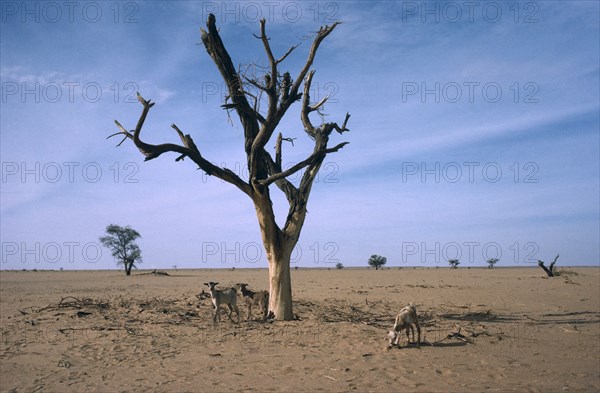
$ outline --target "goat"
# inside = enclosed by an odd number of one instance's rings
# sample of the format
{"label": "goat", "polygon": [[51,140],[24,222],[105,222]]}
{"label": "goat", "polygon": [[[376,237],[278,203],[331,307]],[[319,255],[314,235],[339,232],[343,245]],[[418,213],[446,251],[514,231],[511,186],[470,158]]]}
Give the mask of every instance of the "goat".
{"label": "goat", "polygon": [[[214,312],[213,321],[215,322],[220,319],[219,313],[220,305],[225,304],[229,307],[229,312],[228,316],[231,321],[235,323],[239,323],[240,316],[239,311],[237,304],[237,292],[235,288],[230,288],[222,290],[218,290],[215,288],[218,282],[211,282],[203,284],[208,285],[211,298],[212,302],[215,308]],[[234,321],[231,315],[235,309],[237,317],[237,321]]]}
{"label": "goat", "polygon": [[259,291],[255,292],[247,289],[248,284],[243,283],[239,283],[235,286],[240,289],[243,299],[247,307],[247,320],[251,319],[252,313],[252,305],[257,304],[262,311],[262,319],[266,320],[268,316],[269,296],[268,290]]}
{"label": "goat", "polygon": [[421,341],[421,331],[415,306],[411,303],[401,310],[396,317],[393,329],[388,333],[389,345],[390,348],[395,345],[399,345],[400,332],[404,329],[405,330],[408,342],[410,343],[409,328],[412,333],[413,342],[415,337],[413,325],[416,326],[417,332],[418,333],[417,346]]}

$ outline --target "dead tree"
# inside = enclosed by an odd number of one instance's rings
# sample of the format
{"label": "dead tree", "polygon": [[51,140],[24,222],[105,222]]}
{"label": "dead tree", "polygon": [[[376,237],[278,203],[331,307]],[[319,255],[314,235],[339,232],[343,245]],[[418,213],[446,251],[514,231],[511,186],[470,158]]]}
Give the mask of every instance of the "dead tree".
{"label": "dead tree", "polygon": [[[177,162],[187,157],[206,173],[232,184],[249,197],[254,205],[269,265],[270,298],[269,311],[279,320],[293,320],[290,260],[292,251],[298,241],[307,211],[307,204],[313,183],[327,154],[337,152],[349,142],[343,142],[331,147],[327,146],[333,130],[341,134],[347,130],[346,125],[351,115],[347,113],[341,126],[334,122],[323,122],[315,127],[309,117],[312,112],[322,114],[321,110],[328,97],[312,104],[309,95],[314,72],[311,68],[321,42],[338,26],[339,22],[321,27],[314,38],[305,63],[294,80],[288,72],[280,73],[279,66],[298,46],[292,46],[278,59],[273,53],[266,32],[264,19],[260,21],[260,35],[255,37],[262,41],[268,62],[267,70],[261,78],[249,78],[238,72],[222,41],[215,23],[215,15],[209,14],[207,22],[207,30],[202,29],[202,42],[218,69],[228,89],[228,93],[223,108],[228,111],[235,111],[243,128],[249,178],[245,181],[229,169],[216,166],[203,156],[189,134],[184,134],[175,124],[171,125],[183,143],[150,144],[141,140],[140,134],[149,111],[154,103],[138,94],[138,99],[144,108],[134,130],[128,131],[119,122],[115,121],[120,131],[110,136],[123,135],[123,141],[129,138],[148,161],[168,152],[178,153]],[[292,104],[301,101],[301,121],[306,133],[314,142],[314,150],[306,159],[285,170],[282,167],[282,140],[288,140],[279,133],[276,139],[276,159],[265,149],[280,122]],[[285,196],[289,205],[285,224],[281,228],[276,222],[269,189],[274,183]],[[299,185],[294,184],[287,178],[304,169]],[[266,110],[260,110],[259,103],[264,95],[268,103]],[[249,93],[253,89],[261,93],[257,94]]]}
{"label": "dead tree", "polygon": [[553,277],[558,276],[558,273],[555,268],[555,264],[557,260],[559,257],[559,255],[557,255],[554,260],[550,263],[549,267],[545,266],[543,261],[539,260],[538,261],[538,265],[545,271],[548,276],[549,277]]}

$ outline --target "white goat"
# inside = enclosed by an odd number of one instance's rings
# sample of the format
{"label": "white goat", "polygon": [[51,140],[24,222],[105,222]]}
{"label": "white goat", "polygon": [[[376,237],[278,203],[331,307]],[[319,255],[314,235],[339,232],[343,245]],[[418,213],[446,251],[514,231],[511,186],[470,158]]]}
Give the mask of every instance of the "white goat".
{"label": "white goat", "polygon": [[248,284],[243,283],[239,283],[235,286],[240,289],[243,299],[247,307],[247,320],[251,319],[252,313],[252,305],[255,304],[259,306],[262,311],[262,319],[266,320],[268,316],[269,296],[268,291],[257,291],[257,292],[247,289]]}
{"label": "white goat", "polygon": [[[230,288],[223,290],[218,290],[215,288],[218,282],[211,282],[203,284],[208,285],[211,298],[212,302],[215,308],[214,312],[213,321],[220,320],[219,311],[221,305],[225,304],[229,307],[229,312],[228,316],[231,321],[235,323],[239,323],[240,316],[239,311],[237,304],[237,292],[235,288]],[[237,320],[235,322],[231,316],[233,310],[236,310]]]}
{"label": "white goat", "polygon": [[421,332],[416,310],[416,308],[411,302],[411,304],[403,308],[396,317],[393,329],[388,333],[389,347],[399,344],[400,332],[405,329],[408,342],[410,343],[409,328],[412,333],[413,342],[415,337],[413,325],[416,326],[418,335],[417,344],[421,343]]}

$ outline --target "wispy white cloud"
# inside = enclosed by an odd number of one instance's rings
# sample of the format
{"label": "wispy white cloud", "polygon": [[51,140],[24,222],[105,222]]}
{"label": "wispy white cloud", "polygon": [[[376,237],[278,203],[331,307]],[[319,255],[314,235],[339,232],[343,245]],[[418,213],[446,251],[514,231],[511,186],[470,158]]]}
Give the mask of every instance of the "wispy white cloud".
{"label": "wispy white cloud", "polygon": [[425,135],[406,139],[400,144],[394,145],[387,143],[379,143],[373,147],[373,151],[379,154],[371,154],[382,159],[393,157],[407,157],[443,149],[449,149],[459,146],[475,145],[484,141],[501,137],[508,137],[557,124],[578,116],[594,113],[599,108],[593,104],[572,107],[567,107],[552,113],[541,111],[523,114],[519,117],[506,119],[502,118],[485,121],[481,124],[465,124],[458,127],[438,129],[432,132],[428,129],[412,128],[412,132],[417,135]]}
{"label": "wispy white cloud", "polygon": [[54,71],[49,71],[39,74],[33,73],[27,70],[24,66],[18,65],[11,66],[3,67],[0,70],[0,78],[5,82],[13,82],[29,84],[37,84],[46,85],[49,83],[54,83],[60,75],[60,72]]}

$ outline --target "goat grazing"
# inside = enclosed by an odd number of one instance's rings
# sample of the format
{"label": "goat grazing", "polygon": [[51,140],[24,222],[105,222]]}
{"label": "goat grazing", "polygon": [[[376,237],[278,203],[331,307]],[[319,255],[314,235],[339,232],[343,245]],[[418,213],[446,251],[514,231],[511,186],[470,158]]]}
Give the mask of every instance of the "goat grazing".
{"label": "goat grazing", "polygon": [[[213,321],[220,320],[219,311],[221,305],[225,304],[229,307],[229,312],[228,316],[231,321],[235,323],[239,323],[240,316],[239,311],[237,304],[237,292],[235,288],[230,288],[222,290],[218,290],[215,288],[218,282],[211,282],[203,284],[208,285],[211,298],[212,302],[215,308],[214,312]],[[234,309],[237,316],[237,321],[234,321],[231,315]]]}
{"label": "goat grazing", "polygon": [[415,337],[413,325],[416,326],[418,335],[417,344],[421,343],[421,332],[416,310],[416,308],[411,302],[411,304],[403,308],[396,317],[393,329],[388,333],[389,345],[390,348],[395,345],[399,345],[400,331],[405,330],[408,342],[410,343],[409,328],[412,333],[413,342]]}
{"label": "goat grazing", "polygon": [[235,286],[240,289],[242,296],[243,300],[247,307],[247,320],[251,319],[252,313],[252,305],[257,304],[262,311],[262,319],[266,320],[268,316],[269,296],[268,291],[257,291],[257,292],[247,289],[248,284],[243,283],[239,283]]}

